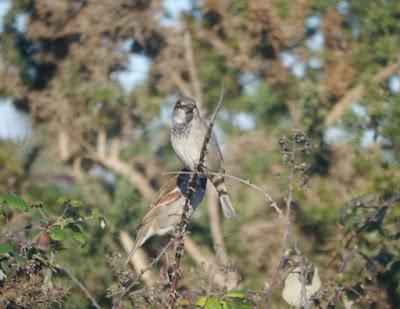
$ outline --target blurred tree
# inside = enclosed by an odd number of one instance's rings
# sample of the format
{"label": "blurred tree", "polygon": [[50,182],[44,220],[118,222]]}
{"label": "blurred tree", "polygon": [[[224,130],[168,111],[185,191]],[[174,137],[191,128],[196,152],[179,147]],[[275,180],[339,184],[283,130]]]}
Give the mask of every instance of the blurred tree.
{"label": "blurred tree", "polygon": [[[80,250],[68,248],[56,256],[74,273],[78,274],[102,305],[110,306],[111,300],[105,297],[106,289],[118,280],[109,267],[109,255],[121,250],[124,231],[132,232],[140,216],[165,178],[160,176],[163,171],[179,169],[180,165],[170,146],[166,119],[178,94],[196,97],[203,113],[209,115],[218,98],[222,81],[228,90],[217,126],[217,133],[221,138],[228,172],[259,184],[279,200],[287,191],[287,181],[275,176],[283,171],[281,157],[277,151],[278,139],[296,127],[307,133],[313,145],[313,153],[310,159],[310,187],[305,190],[294,187],[292,220],[302,248],[309,260],[320,267],[323,287],[316,297],[325,306],[354,302],[360,306],[396,307],[400,301],[398,228],[400,138],[400,105],[399,98],[400,4],[398,0],[375,1],[288,0],[280,1],[191,1],[175,25],[167,24],[168,12],[163,1],[117,0],[77,0],[73,1],[13,0],[4,18],[0,41],[0,92],[3,97],[11,98],[17,108],[26,112],[35,124],[32,139],[22,144],[0,141],[0,193],[15,193],[30,201],[41,201],[48,206],[49,213],[58,213],[56,201],[61,195],[84,200],[104,215],[108,224],[105,232],[98,226],[87,226],[87,246]],[[241,288],[255,290],[271,281],[281,256],[282,228],[276,217],[265,208],[263,199],[238,183],[231,182],[228,186],[239,212],[238,222],[221,222],[228,254],[242,275]],[[191,225],[192,235],[206,258],[216,238],[210,231],[206,207],[200,207]],[[129,64],[136,57],[148,58],[150,65],[149,76],[132,89],[126,89],[119,79],[120,73],[140,69]],[[73,309],[90,302],[74,287],[65,305]],[[358,203],[351,199],[370,194],[375,196],[374,203]],[[188,290],[199,288],[189,274],[182,281]],[[363,213],[343,221],[343,208]],[[155,256],[157,242],[150,242],[147,249]],[[190,253],[185,266],[189,266],[199,257]],[[261,303],[266,296],[253,297]],[[371,216],[379,216],[372,225]],[[54,278],[65,283],[66,277]],[[348,267],[350,260],[358,266]]]}

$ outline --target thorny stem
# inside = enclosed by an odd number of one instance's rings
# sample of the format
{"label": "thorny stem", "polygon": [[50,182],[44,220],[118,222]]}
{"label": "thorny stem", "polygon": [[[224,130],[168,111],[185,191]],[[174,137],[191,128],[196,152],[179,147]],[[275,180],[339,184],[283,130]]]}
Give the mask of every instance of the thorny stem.
{"label": "thorny stem", "polygon": [[188,190],[180,222],[173,236],[176,242],[175,249],[175,259],[173,263],[173,270],[171,286],[168,296],[168,308],[172,309],[175,308],[176,302],[178,296],[177,291],[177,287],[179,279],[179,273],[181,258],[184,252],[184,237],[188,221],[188,214],[190,206],[190,202],[194,192],[199,173],[203,173],[203,166],[207,150],[207,146],[211,138],[213,128],[217,114],[222,104],[224,96],[224,87],[222,87],[218,103],[212,115],[206,135],[205,135],[200,154],[199,161],[194,172],[190,175]]}
{"label": "thorny stem", "polygon": [[296,168],[295,160],[295,156],[298,151],[296,148],[296,141],[292,140],[292,157],[289,162],[290,168],[289,174],[287,178],[289,182],[286,197],[285,196],[286,212],[284,218],[283,218],[285,229],[282,248],[282,255],[280,262],[266,293],[268,297],[265,308],[270,308],[271,294],[277,285],[278,277],[284,266],[288,249],[289,242],[291,242],[293,246],[296,255],[299,260],[300,272],[301,291],[300,306],[302,308],[309,309],[310,307],[307,297],[307,292],[306,288],[307,284],[307,269],[304,257],[299,247],[298,242],[293,232],[290,219],[291,207],[293,199],[293,185]]}
{"label": "thorny stem", "polygon": [[[291,167],[290,172],[288,179],[289,180],[287,197],[286,198],[286,205],[285,228],[285,243],[286,249],[290,240],[292,241],[294,249],[299,260],[300,268],[301,296],[300,303],[300,307],[306,309],[310,308],[307,298],[307,293],[306,289],[307,281],[307,271],[305,262],[304,257],[299,249],[298,242],[293,233],[291,224],[290,219],[291,206],[293,198],[293,181],[295,169],[295,162],[294,164],[295,156],[295,152],[293,152],[293,157],[291,162],[289,163]],[[293,150],[295,147],[295,141],[292,141],[293,145]]]}

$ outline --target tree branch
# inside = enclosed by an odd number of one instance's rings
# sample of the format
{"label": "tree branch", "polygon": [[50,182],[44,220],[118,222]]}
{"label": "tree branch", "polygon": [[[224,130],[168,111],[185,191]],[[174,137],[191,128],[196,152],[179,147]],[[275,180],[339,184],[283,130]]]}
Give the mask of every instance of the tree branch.
{"label": "tree branch", "polygon": [[[325,120],[325,128],[329,127],[335,123],[344,113],[350,105],[356,101],[361,99],[364,95],[365,91],[365,87],[363,84],[359,84],[351,89],[337,102],[329,113]],[[395,62],[397,63],[393,63],[387,66],[380,71],[371,79],[374,84],[379,84],[392,75],[400,68],[400,61]]]}
{"label": "tree branch", "polygon": [[150,185],[146,177],[134,169],[131,165],[126,162],[122,161],[119,157],[120,150],[120,146],[118,142],[112,141],[111,146],[110,153],[107,153],[106,146],[105,132],[100,131],[98,135],[97,144],[97,148],[95,149],[86,143],[83,144],[91,158],[99,163],[112,170],[126,177],[129,181],[135,185],[140,193],[143,197],[148,198],[154,195],[155,191]]}

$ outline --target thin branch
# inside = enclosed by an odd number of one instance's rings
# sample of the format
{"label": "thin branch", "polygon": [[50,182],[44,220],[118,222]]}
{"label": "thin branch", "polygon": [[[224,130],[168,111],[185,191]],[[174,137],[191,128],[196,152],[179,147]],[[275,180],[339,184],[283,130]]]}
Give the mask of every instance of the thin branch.
{"label": "thin branch", "polygon": [[62,266],[61,270],[70,277],[75,284],[83,291],[86,296],[91,302],[94,307],[98,309],[101,309],[100,305],[97,302],[94,297],[91,293],[83,284],[83,283],[78,280],[73,273],[69,271],[70,270]]}
{"label": "thin branch", "polygon": [[158,263],[161,258],[166,252],[173,242],[172,238],[167,244],[160,252],[158,256],[152,260],[152,261],[146,268],[142,269],[141,270],[137,278],[127,287],[121,292],[113,294],[109,296],[112,296],[120,294],[122,298],[123,297],[127,295],[131,291],[134,286],[138,285],[143,277],[146,273],[148,271],[155,265]]}
{"label": "thin branch", "polygon": [[301,297],[300,304],[301,308],[308,309],[310,309],[310,306],[307,295],[307,288],[306,290],[307,284],[307,275],[308,273],[307,268],[305,262],[304,256],[300,256],[300,272],[301,292]]}
{"label": "thin branch", "polygon": [[59,132],[57,142],[58,140],[58,148],[60,155],[60,159],[64,162],[68,160],[70,156],[70,147],[69,149],[70,144],[69,140],[69,136],[65,130],[63,130]]}
{"label": "thin branch", "polygon": [[184,252],[184,237],[186,229],[188,222],[188,214],[190,207],[190,202],[194,192],[196,185],[198,174],[203,172],[203,165],[207,151],[207,146],[211,138],[212,132],[213,127],[216,119],[217,114],[221,107],[223,101],[224,95],[224,87],[222,87],[220,97],[217,105],[214,111],[209,124],[208,129],[203,142],[200,154],[198,165],[197,164],[195,172],[190,175],[188,190],[186,199],[180,222],[176,229],[174,237],[176,241],[175,250],[175,259],[173,265],[173,272],[172,277],[171,288],[168,295],[168,308],[175,308],[176,301],[177,297],[177,287],[179,279],[179,273],[181,258]]}

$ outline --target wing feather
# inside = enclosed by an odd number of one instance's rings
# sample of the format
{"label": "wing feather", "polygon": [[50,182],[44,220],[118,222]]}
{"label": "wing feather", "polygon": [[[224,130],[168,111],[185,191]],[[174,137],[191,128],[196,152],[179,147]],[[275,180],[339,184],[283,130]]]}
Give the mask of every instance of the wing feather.
{"label": "wing feather", "polygon": [[182,197],[182,193],[177,185],[177,175],[167,181],[160,189],[155,199],[152,203],[147,209],[138,226],[137,229],[138,230],[144,225],[151,221],[154,217],[154,213],[158,211],[160,207],[167,207],[171,204],[178,200]]}

